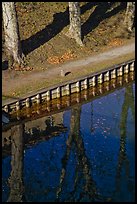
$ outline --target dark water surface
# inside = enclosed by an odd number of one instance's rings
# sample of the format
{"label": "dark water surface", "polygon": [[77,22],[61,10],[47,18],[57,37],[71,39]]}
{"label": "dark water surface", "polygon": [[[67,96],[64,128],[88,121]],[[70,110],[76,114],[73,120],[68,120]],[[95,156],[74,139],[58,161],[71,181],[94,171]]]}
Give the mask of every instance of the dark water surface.
{"label": "dark water surface", "polygon": [[21,200],[28,202],[47,202],[58,201],[96,202],[100,201],[105,202],[113,201],[114,202],[133,202],[135,199],[135,85],[133,82],[120,89],[83,105],[75,105],[70,110],[22,124],[13,127],[9,130],[2,133],[5,136],[11,134],[11,144],[5,144],[3,148],[4,154],[2,162],[2,201],[16,201],[21,202]]}

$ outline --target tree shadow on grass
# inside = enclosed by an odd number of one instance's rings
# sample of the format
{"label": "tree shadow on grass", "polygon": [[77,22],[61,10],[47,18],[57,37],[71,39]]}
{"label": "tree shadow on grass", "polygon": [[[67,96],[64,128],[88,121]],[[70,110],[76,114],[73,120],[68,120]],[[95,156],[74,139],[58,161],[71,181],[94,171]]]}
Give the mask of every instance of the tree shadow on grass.
{"label": "tree shadow on grass", "polygon": [[[68,6],[65,12],[63,12],[57,13],[53,15],[53,22],[45,27],[45,28],[39,31],[35,34],[28,38],[29,39],[22,40],[22,45],[23,53],[26,55],[33,51],[50,40],[58,34],[63,28],[69,24],[69,10]],[[86,34],[87,35],[90,32],[95,28],[97,27],[99,23],[105,19],[114,15],[124,8],[125,8],[124,4],[122,3],[117,7],[110,12],[106,13],[106,11],[110,8],[113,3],[101,2],[88,2],[80,8],[81,10],[81,14],[82,14],[93,7],[93,6],[97,5],[94,11],[90,16],[88,20],[82,25],[82,40]]]}
{"label": "tree shadow on grass", "polygon": [[86,4],[80,7],[80,11],[81,15],[83,14],[88,10],[89,10],[94,6],[98,5],[98,2],[87,2]]}
{"label": "tree shadow on grass", "polygon": [[2,70],[7,70],[8,68],[8,61],[6,60],[4,61],[2,61]]}
{"label": "tree shadow on grass", "polygon": [[27,39],[26,39],[22,41],[22,45],[23,53],[26,55],[34,50],[40,46],[47,42],[59,33],[63,28],[69,24],[69,11],[67,7],[67,10],[64,12],[62,12],[54,14],[53,18],[54,18],[52,23],[46,26],[46,27],[35,34]]}
{"label": "tree shadow on grass", "polygon": [[[35,34],[28,38],[29,39],[22,40],[22,49],[24,54],[26,55],[33,51],[50,40],[58,34],[63,28],[69,24],[69,8],[68,6],[65,12],[63,12],[57,13],[53,15],[53,19],[54,18],[52,23],[48,25],[43,29],[39,31]],[[95,2],[88,2],[88,3],[81,7],[81,14],[82,14],[88,10],[96,4]]]}
{"label": "tree shadow on grass", "polygon": [[115,2],[107,3],[109,2],[98,2],[98,4],[95,9],[86,22],[82,25],[81,29],[82,35],[82,39],[89,33],[98,26],[100,22],[115,15],[122,10],[126,8],[126,2],[120,2],[122,3],[110,11],[108,11]]}

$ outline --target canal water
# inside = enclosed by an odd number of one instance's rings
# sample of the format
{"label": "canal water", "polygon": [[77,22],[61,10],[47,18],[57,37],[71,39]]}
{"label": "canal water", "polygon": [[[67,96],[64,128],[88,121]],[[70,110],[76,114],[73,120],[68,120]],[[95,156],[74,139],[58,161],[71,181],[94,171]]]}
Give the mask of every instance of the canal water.
{"label": "canal water", "polygon": [[10,137],[11,142],[5,139],[5,144],[3,145],[2,168],[2,202],[10,201],[21,202],[21,201],[30,202],[93,202],[119,202],[131,202],[135,201],[135,83],[132,82],[123,87],[112,92],[107,95],[98,98],[82,105],[78,104],[66,111],[41,118],[14,126],[7,130],[3,131],[3,137]]}

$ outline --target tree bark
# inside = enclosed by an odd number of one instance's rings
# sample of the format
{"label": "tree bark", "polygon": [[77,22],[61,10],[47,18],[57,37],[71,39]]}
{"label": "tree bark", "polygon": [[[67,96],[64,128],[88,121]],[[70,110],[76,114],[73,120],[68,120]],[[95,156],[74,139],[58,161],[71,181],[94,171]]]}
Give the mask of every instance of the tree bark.
{"label": "tree bark", "polygon": [[79,2],[69,2],[69,13],[70,25],[69,30],[67,34],[70,38],[74,38],[79,45],[82,46],[83,44],[81,38],[81,24],[80,9]]}
{"label": "tree bark", "polygon": [[9,59],[12,59],[12,64],[15,63],[19,64],[19,65],[23,64],[23,55],[21,47],[19,32],[19,29],[17,15],[15,7],[15,2],[2,2],[3,19],[4,25],[4,31],[5,41],[6,53]]}
{"label": "tree bark", "polygon": [[125,15],[124,24],[128,31],[131,32],[132,32],[134,23],[135,13],[135,2],[127,2],[127,7]]}

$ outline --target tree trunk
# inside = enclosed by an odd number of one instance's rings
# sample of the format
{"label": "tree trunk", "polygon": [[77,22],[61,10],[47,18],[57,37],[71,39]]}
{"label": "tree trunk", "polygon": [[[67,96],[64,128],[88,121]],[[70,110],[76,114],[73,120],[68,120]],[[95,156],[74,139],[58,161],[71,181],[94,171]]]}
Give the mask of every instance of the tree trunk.
{"label": "tree trunk", "polygon": [[129,32],[133,32],[132,31],[134,23],[135,11],[135,2],[127,2],[127,7],[125,16],[124,23],[125,26]]}
{"label": "tree trunk", "polygon": [[83,44],[81,38],[81,25],[80,10],[79,2],[69,2],[69,13],[70,25],[68,35],[70,38],[74,38],[79,45],[82,46]]}
{"label": "tree trunk", "polygon": [[23,55],[21,47],[19,32],[19,29],[17,15],[15,7],[15,2],[2,2],[3,18],[4,26],[5,44],[6,49],[6,53],[9,59],[12,59],[12,64],[15,63],[19,64],[20,66],[23,62]]}

